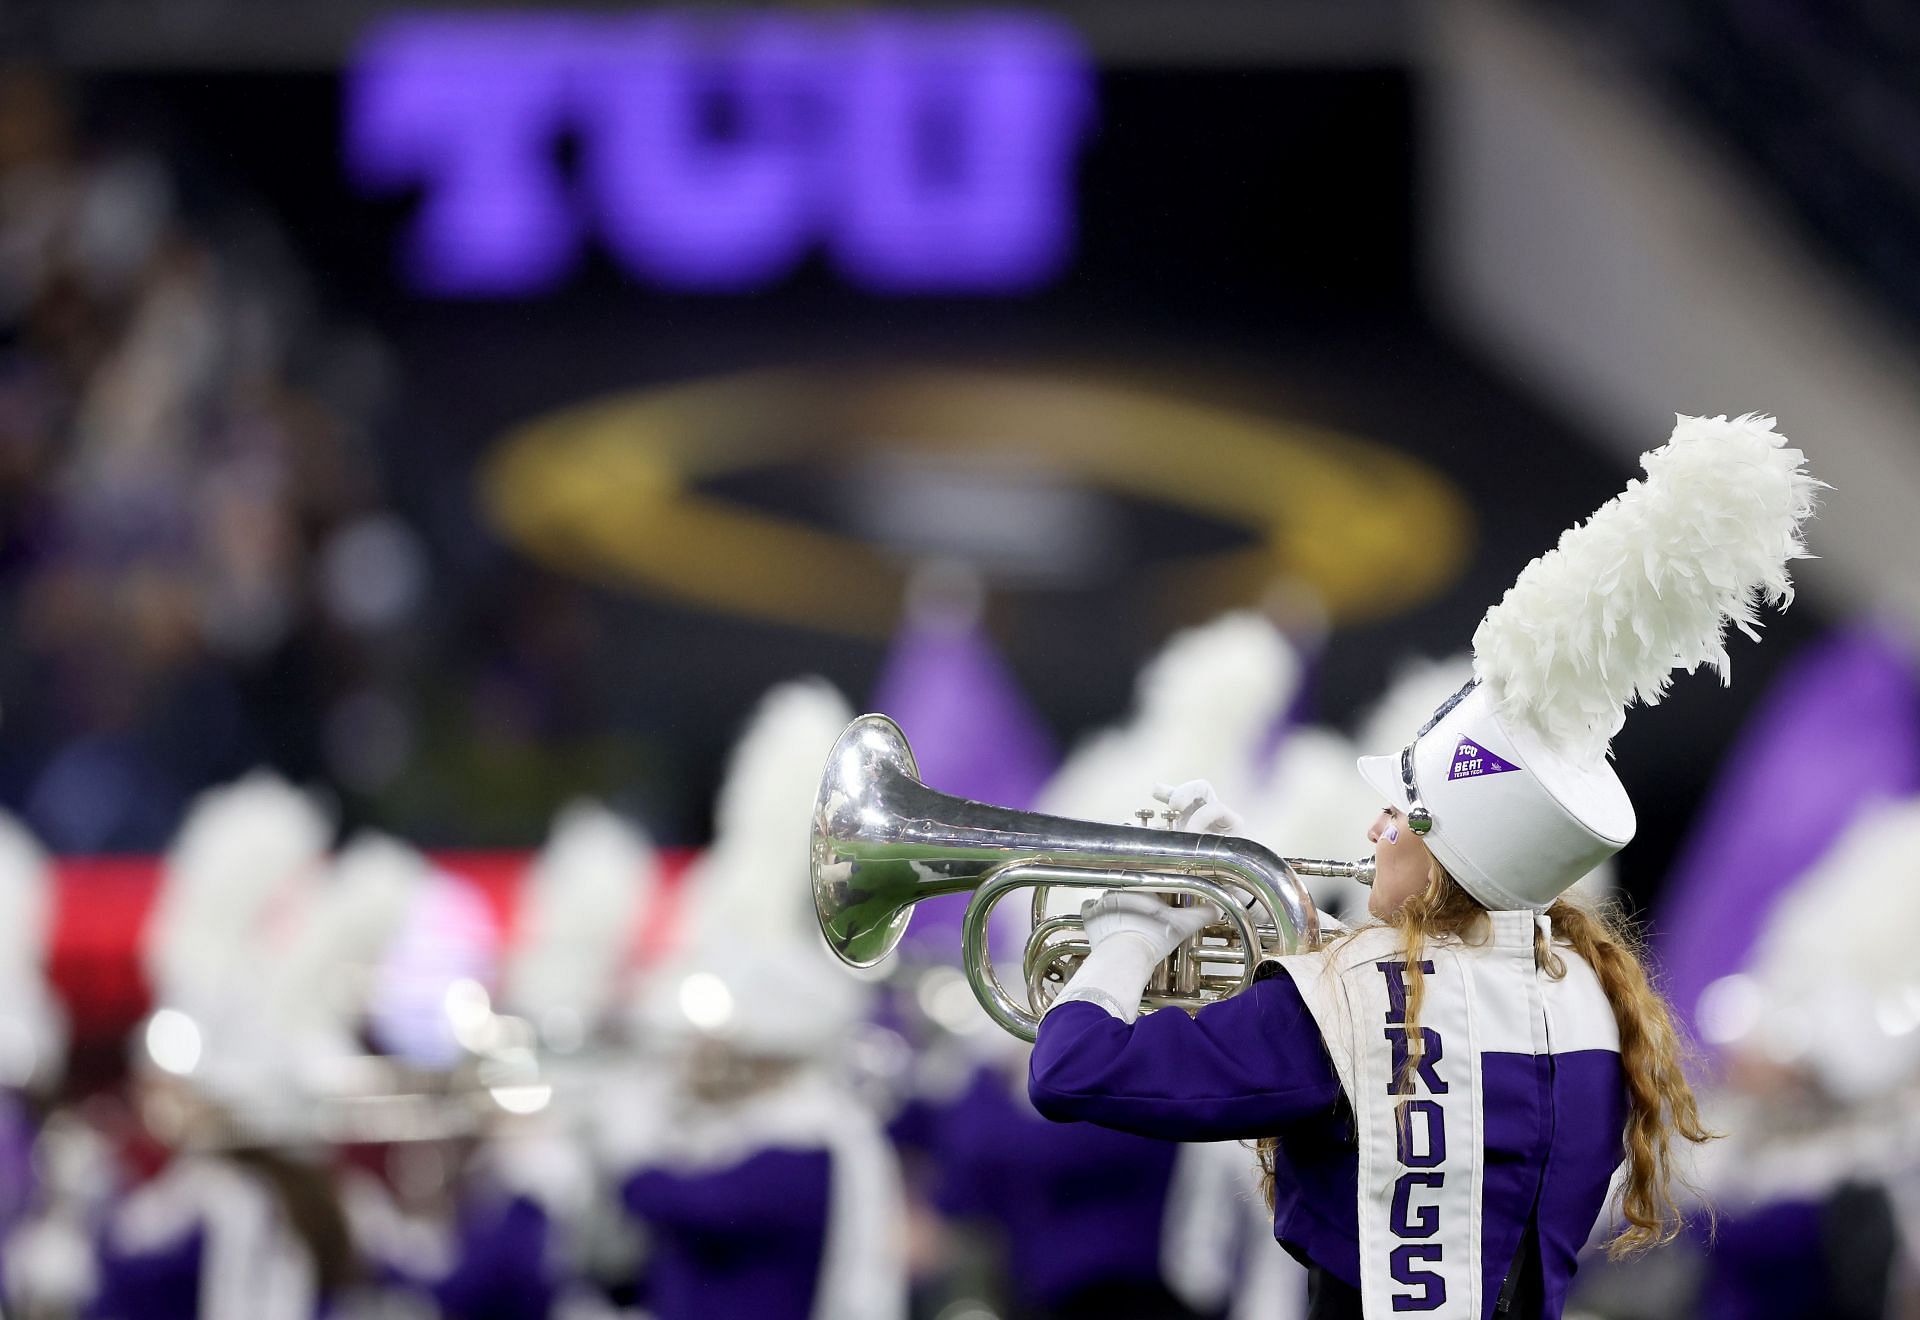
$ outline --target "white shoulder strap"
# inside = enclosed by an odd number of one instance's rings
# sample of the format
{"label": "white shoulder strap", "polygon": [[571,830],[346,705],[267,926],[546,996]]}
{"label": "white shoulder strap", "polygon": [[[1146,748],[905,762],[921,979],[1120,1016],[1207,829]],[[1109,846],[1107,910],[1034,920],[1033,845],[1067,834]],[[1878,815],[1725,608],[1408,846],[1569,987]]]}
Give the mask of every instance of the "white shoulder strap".
{"label": "white shoulder strap", "polygon": [[819,1282],[812,1314],[820,1320],[904,1320],[908,1304],[906,1212],[901,1175],[894,1152],[877,1125],[849,1103],[829,1138],[832,1154],[829,1216]]}
{"label": "white shoulder strap", "polygon": [[1484,1141],[1473,980],[1458,950],[1431,946],[1421,960],[1425,978],[1418,1043],[1410,1042],[1405,1022],[1405,961],[1390,957],[1347,973],[1350,1001],[1356,1013],[1355,1095],[1351,1095],[1359,1143],[1358,1210],[1363,1312],[1371,1320],[1412,1312],[1465,1317],[1481,1315],[1481,1205]]}
{"label": "white shoulder strap", "polygon": [[1475,979],[1460,948],[1431,943],[1422,957],[1424,979],[1418,1048],[1409,1042],[1405,1021],[1406,969],[1397,931],[1365,930],[1325,952],[1284,959],[1319,1027],[1354,1114],[1358,1144],[1357,1200],[1363,1311],[1368,1320],[1393,1320],[1409,1313],[1478,1318],[1481,1313],[1481,1200],[1484,1152]]}

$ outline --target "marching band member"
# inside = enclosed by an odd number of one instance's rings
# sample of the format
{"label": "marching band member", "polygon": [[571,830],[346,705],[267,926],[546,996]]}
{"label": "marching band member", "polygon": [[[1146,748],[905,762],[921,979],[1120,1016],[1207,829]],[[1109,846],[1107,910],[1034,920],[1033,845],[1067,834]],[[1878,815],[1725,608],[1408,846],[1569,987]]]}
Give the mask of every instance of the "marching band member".
{"label": "marching band member", "polygon": [[[1720,1050],[1720,1085],[1703,1099],[1708,1116],[1732,1135],[1699,1170],[1698,1182],[1717,1207],[1714,1241],[1691,1313],[1714,1320],[1768,1320],[1806,1314],[1904,1314],[1889,1294],[1890,1274],[1912,1273],[1920,1240],[1920,1133],[1913,1102],[1920,1079],[1920,977],[1910,947],[1920,916],[1920,876],[1911,843],[1920,822],[1920,797],[1866,804],[1830,849],[1775,904],[1743,968],[1707,985],[1697,1018],[1704,1041]],[[1875,919],[1851,933],[1843,960],[1806,935],[1844,913],[1870,912]]]}
{"label": "marching band member", "polygon": [[[161,923],[149,952],[163,1007],[148,1020],[137,1065],[142,1115],[172,1153],[164,1169],[119,1205],[100,1240],[100,1288],[87,1313],[103,1319],[192,1315],[205,1319],[304,1320],[394,1303],[396,1252],[419,1244],[395,1217],[375,1213],[336,1177],[331,1143],[356,1138],[363,1102],[393,1098],[393,1075],[359,1041],[363,1027],[415,1049],[426,1041],[421,989],[451,955],[470,966],[470,940],[448,932],[478,916],[457,881],[434,873],[424,857],[394,839],[368,833],[351,841],[319,884],[327,823],[298,793],[270,777],[257,775],[208,797],[168,859]],[[388,1140],[383,1129],[369,1128],[365,1139]]]}
{"label": "marching band member", "polygon": [[[1441,706],[1397,753],[1361,758],[1361,774],[1387,802],[1367,832],[1378,864],[1366,928],[1287,959],[1245,993],[1187,1014],[1137,1012],[1151,968],[1213,919],[1205,907],[1172,909],[1143,894],[1111,893],[1083,907],[1092,951],[1044,1020],[1033,1057],[1030,1091],[1043,1113],[1179,1140],[1262,1139],[1279,1239],[1311,1267],[1311,1315],[1384,1317],[1411,1310],[1461,1315],[1559,1316],[1578,1251],[1604,1208],[1615,1167],[1626,1162],[1616,1253],[1653,1246],[1676,1233],[1675,1147],[1708,1139],[1683,1072],[1668,1008],[1649,984],[1629,934],[1564,893],[1634,834],[1633,807],[1605,755],[1629,701],[1657,702],[1676,667],[1726,669],[1725,624],[1753,635],[1760,599],[1783,605],[1817,486],[1769,418],[1680,418],[1669,444],[1642,457],[1646,475],[1528,567],[1475,633],[1475,681]],[[1203,792],[1171,794],[1184,818],[1219,810]]]}
{"label": "marching band member", "polygon": [[500,1115],[485,1134],[463,1177],[452,1259],[445,1270],[420,1281],[447,1320],[536,1320],[578,1305],[591,1291],[585,1275],[601,1238],[596,1232],[603,1205],[584,1127],[591,1114],[581,1100],[607,1079],[611,1056],[606,1047],[614,1007],[629,969],[637,921],[657,890],[658,857],[647,835],[602,805],[578,800],[562,810],[526,881],[521,935],[506,962],[502,993],[506,1008],[528,1022],[544,1049],[552,1099],[533,1115]]}
{"label": "marching band member", "polygon": [[311,800],[277,778],[261,773],[201,796],[167,856],[156,912],[147,929],[146,964],[161,1007],[148,1021],[136,1066],[143,1113],[174,1152],[168,1166],[116,1206],[98,1244],[99,1288],[87,1314],[104,1319],[199,1316],[206,1320],[312,1320],[328,1294],[344,1286],[353,1264],[345,1221],[320,1169],[288,1151],[300,1145],[303,1113],[296,1042],[274,1013],[302,998],[285,992],[284,967],[296,941],[289,922],[306,913],[316,896],[332,826]]}
{"label": "marching band member", "polygon": [[851,714],[839,694],[820,681],[779,685],[764,698],[732,756],[718,802],[715,842],[689,873],[687,937],[643,988],[641,1010],[657,1064],[610,1117],[602,1142],[623,1168],[622,1200],[650,1238],[644,1302],[658,1320],[699,1320],[738,1315],[770,1320],[902,1320],[906,1312],[904,1200],[897,1162],[877,1118],[846,1083],[838,1064],[840,1047],[869,1009],[868,987],[845,976],[830,959],[797,869],[806,865],[792,844],[805,834],[820,763]]}
{"label": "marching band member", "polygon": [[949,1219],[985,1221],[1000,1230],[1010,1299],[1020,1320],[1111,1320],[1156,1318],[1188,1320],[1202,1313],[1184,1304],[1163,1273],[1163,1248],[1177,1163],[1192,1149],[1088,1124],[1051,1125],[1038,1113],[1009,1069],[982,1067],[957,1102],[939,1117],[935,1149],[941,1170],[935,1203]]}
{"label": "marching band member", "polygon": [[583,800],[571,803],[557,815],[547,842],[530,869],[522,902],[521,930],[505,966],[503,996],[508,1009],[530,1022],[544,1048],[554,1056],[570,1056],[606,1039],[628,973],[637,925],[658,900],[660,865],[652,840],[633,824],[601,804]]}
{"label": "marching band member", "polygon": [[696,1030],[670,1093],[647,1109],[655,1121],[649,1132],[630,1121],[624,1134],[628,1174],[621,1187],[624,1208],[650,1235],[645,1301],[658,1320],[698,1320],[719,1315],[822,1320],[900,1320],[906,1309],[901,1187],[898,1167],[878,1121],[833,1072],[833,1047],[862,1019],[862,998],[817,949],[751,949],[737,966],[702,960],[687,962],[675,993]]}

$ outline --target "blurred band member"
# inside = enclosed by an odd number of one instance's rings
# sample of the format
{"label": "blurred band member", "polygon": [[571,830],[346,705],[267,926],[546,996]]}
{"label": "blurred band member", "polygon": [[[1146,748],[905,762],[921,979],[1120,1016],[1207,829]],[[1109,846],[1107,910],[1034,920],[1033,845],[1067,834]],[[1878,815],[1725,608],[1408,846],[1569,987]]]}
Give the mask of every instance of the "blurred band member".
{"label": "blurred band member", "polygon": [[173,1155],[165,1168],[116,1207],[99,1241],[99,1288],[88,1313],[103,1320],[310,1320],[347,1285],[356,1268],[351,1236],[320,1156],[306,1136],[295,1042],[276,1012],[300,1000],[287,981],[296,929],[318,892],[331,825],[307,797],[269,775],[257,774],[235,785],[210,791],[196,803],[166,859],[157,910],[147,927],[146,965],[161,1004],[141,1034],[135,1069],[143,1117]]}
{"label": "blurred band member", "polygon": [[1162,1276],[1162,1248],[1169,1189],[1181,1146],[1087,1124],[1058,1125],[1041,1118],[1025,1095],[1024,1049],[1017,1068],[982,1066],[961,1098],[937,1118],[938,1208],[950,1219],[984,1221],[999,1232],[1015,1314],[1026,1319],[1185,1320],[1198,1314],[1178,1300]]}
{"label": "blurred band member", "polygon": [[641,1131],[628,1114],[629,1173],[622,1183],[622,1203],[648,1234],[646,1304],[662,1320],[701,1320],[720,1315],[748,1315],[773,1320],[900,1320],[906,1309],[904,1203],[896,1160],[877,1119],[837,1076],[831,1062],[835,1045],[861,1018],[863,1004],[822,949],[756,949],[737,969],[687,970],[672,992],[695,1027],[671,1092],[651,1106],[652,1130]]}
{"label": "blurred band member", "polygon": [[906,1309],[904,1197],[897,1162],[877,1118],[847,1082],[842,1046],[869,1008],[868,987],[844,975],[828,954],[812,909],[805,854],[793,845],[807,829],[822,763],[851,713],[841,696],[822,681],[780,684],[761,701],[733,751],[717,805],[714,843],[689,870],[682,952],[641,986],[639,1023],[656,1059],[637,1096],[605,1125],[610,1158],[624,1168],[622,1201],[649,1238],[645,1301],[661,1320],[747,1315],[774,1320],[900,1320]]}
{"label": "blurred band member", "polygon": [[65,1012],[45,980],[45,961],[53,914],[52,872],[49,859],[36,840],[16,820],[0,812],[0,1309],[28,1317],[69,1303],[85,1289],[84,1217],[93,1207],[57,1171],[70,1162],[53,1158],[52,1143],[40,1135],[37,1113],[57,1087],[64,1066],[67,1030]]}

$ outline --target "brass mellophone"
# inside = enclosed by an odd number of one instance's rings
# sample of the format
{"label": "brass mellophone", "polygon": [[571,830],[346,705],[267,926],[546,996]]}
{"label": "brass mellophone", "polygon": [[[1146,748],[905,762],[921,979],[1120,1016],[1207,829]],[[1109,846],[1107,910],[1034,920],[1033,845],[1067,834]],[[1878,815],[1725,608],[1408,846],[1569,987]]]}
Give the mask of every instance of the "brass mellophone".
{"label": "brass mellophone", "polygon": [[[1143,890],[1213,902],[1224,916],[1162,964],[1148,988],[1143,1008],[1175,1006],[1190,1010],[1247,988],[1261,961],[1315,947],[1318,917],[1301,875],[1338,876],[1371,883],[1373,861],[1338,862],[1283,858],[1246,838],[1094,823],[991,806],[935,792],[920,781],[913,754],[900,728],[885,715],[869,714],[852,722],[833,746],[816,801],[810,835],[812,890],[820,926],[833,953],[853,968],[873,967],[896,948],[917,902],[942,895],[972,892],[963,925],[963,966],[976,997],[994,1022],[1025,1040],[1034,1040],[1040,1015],[1089,950],[1078,915],[1047,915],[1046,890],[1051,887]],[[1033,925],[1022,960],[1025,1002],[1008,992],[994,967],[987,937],[993,909],[1008,893],[1032,887]]]}

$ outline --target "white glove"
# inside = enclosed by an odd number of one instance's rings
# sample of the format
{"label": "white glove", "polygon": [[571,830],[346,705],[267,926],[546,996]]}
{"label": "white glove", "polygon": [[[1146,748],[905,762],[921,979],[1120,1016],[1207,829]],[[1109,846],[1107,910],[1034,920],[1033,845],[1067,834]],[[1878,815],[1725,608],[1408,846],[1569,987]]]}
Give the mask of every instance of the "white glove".
{"label": "white glove", "polygon": [[1110,892],[1082,904],[1081,915],[1093,948],[1054,1004],[1078,1000],[1094,1003],[1116,1018],[1130,1023],[1138,1017],[1141,995],[1155,967],[1185,941],[1221,917],[1216,907],[1204,901],[1188,908],[1172,908],[1148,893]]}
{"label": "white glove", "polygon": [[1172,908],[1154,894],[1129,891],[1111,891],[1082,903],[1080,915],[1090,943],[1097,950],[1112,941],[1129,939],[1141,941],[1153,963],[1165,959],[1180,945],[1204,927],[1220,919],[1217,907],[1204,901],[1188,908]]}
{"label": "white glove", "polygon": [[1194,779],[1175,785],[1156,783],[1153,792],[1154,797],[1169,806],[1177,815],[1173,826],[1178,830],[1202,833],[1236,834],[1245,827],[1242,817],[1222,803],[1210,782],[1204,779]]}

